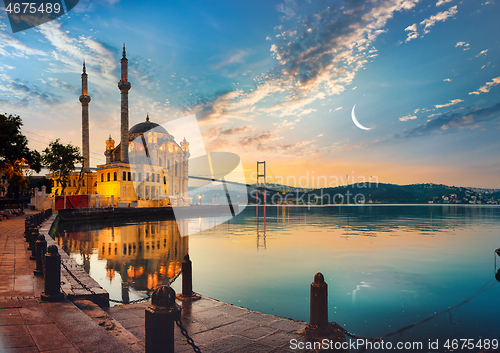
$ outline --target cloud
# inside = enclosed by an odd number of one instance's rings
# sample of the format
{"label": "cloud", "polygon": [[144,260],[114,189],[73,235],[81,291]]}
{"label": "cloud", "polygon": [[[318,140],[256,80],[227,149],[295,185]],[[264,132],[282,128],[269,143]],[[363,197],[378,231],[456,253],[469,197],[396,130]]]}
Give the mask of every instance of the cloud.
{"label": "cloud", "polygon": [[455,5],[448,10],[444,11],[432,16],[431,17],[420,22],[421,25],[424,25],[424,34],[426,34],[430,32],[430,28],[432,27],[438,22],[444,21],[453,16],[458,12],[457,9],[457,5]]}
{"label": "cloud", "polygon": [[276,10],[283,13],[285,19],[289,19],[295,16],[296,10],[297,10],[297,6],[293,0],[285,0],[284,3],[280,3],[276,5]]}
{"label": "cloud", "polygon": [[[436,22],[444,21],[457,13],[457,6],[452,6],[448,11],[444,11],[432,16],[425,20],[421,21],[419,25],[424,26],[422,36],[430,32],[430,28],[434,26]],[[415,23],[405,28],[405,31],[409,31],[405,42],[408,42],[419,37],[418,27],[416,23]],[[444,3],[449,1],[442,2],[442,0],[435,5],[439,6]],[[464,42],[458,42],[461,43],[466,43]]]}
{"label": "cloud", "polygon": [[438,109],[445,107],[447,107],[458,104],[459,103],[464,101],[460,99],[453,99],[455,100],[450,100],[450,102],[445,104],[439,105],[435,105],[435,108]]}
{"label": "cloud", "polygon": [[463,45],[463,50],[465,51],[470,49],[469,45],[470,44],[462,41],[461,42],[457,42],[455,46],[456,47],[462,47]]}
{"label": "cloud", "polygon": [[473,129],[478,128],[479,124],[488,122],[500,119],[500,103],[499,103],[491,107],[466,111],[457,111],[444,114],[435,119],[430,120],[424,124],[404,132],[402,137],[409,138],[423,136],[435,133],[441,134],[444,133],[448,133],[462,129]]}
{"label": "cloud", "polygon": [[447,78],[442,81],[446,82],[450,82],[453,81],[449,78]]}
{"label": "cloud", "polygon": [[48,78],[49,81],[51,86],[59,88],[61,88],[65,91],[70,92],[77,95],[78,93],[79,95],[79,88],[76,87],[60,80],[56,78]]}
{"label": "cloud", "polygon": [[443,4],[451,2],[453,0],[440,0],[436,3],[436,7],[439,6],[443,5]]}
{"label": "cloud", "polygon": [[[357,72],[365,67],[375,57],[376,53],[373,43],[380,35],[386,32],[385,25],[396,13],[409,10],[415,7],[419,0],[374,0],[366,3],[357,1],[347,2],[344,7],[331,6],[306,16],[301,9],[301,17],[294,19],[292,13],[298,14],[293,1],[286,1],[278,6],[278,10],[284,13],[287,20],[275,28],[279,35],[273,39],[270,48],[271,55],[276,59],[276,66],[256,78],[257,85],[251,90],[241,89],[216,95],[209,101],[195,105],[191,108],[203,124],[225,122],[235,119],[252,120],[258,115],[271,115],[277,117],[296,116],[305,110],[310,109],[309,104],[346,91],[348,85],[352,84]],[[244,59],[241,52],[239,57],[233,57],[233,62]]]}
{"label": "cloud", "polygon": [[410,113],[409,115],[399,118],[399,121],[405,122],[411,120],[413,120],[417,118],[417,116],[412,116]]}
{"label": "cloud", "polygon": [[6,32],[6,27],[0,27],[0,55],[5,56],[23,57],[34,56],[48,56],[45,52],[37,49],[31,48],[26,45],[12,35]]}
{"label": "cloud", "polygon": [[221,68],[230,64],[237,63],[242,63],[244,57],[251,53],[251,50],[247,49],[248,50],[238,50],[237,52],[213,67],[213,70],[218,70]]}
{"label": "cloud", "polygon": [[489,49],[484,49],[486,50],[483,50],[478,54],[475,56],[476,58],[484,54],[485,56],[486,54],[487,53]]}
{"label": "cloud", "polygon": [[6,85],[6,89],[10,92],[11,96],[17,100],[20,103],[24,105],[35,105],[35,106],[39,104],[52,105],[60,103],[58,98],[54,95],[48,92],[41,92],[36,88],[30,88],[27,84],[23,83],[18,80],[13,80],[8,84]]}
{"label": "cloud", "polygon": [[495,86],[500,83],[500,75],[499,77],[493,78],[491,82],[488,82],[483,86],[478,89],[478,91],[475,91],[469,92],[469,95],[478,95],[482,93],[488,93],[493,86]]}

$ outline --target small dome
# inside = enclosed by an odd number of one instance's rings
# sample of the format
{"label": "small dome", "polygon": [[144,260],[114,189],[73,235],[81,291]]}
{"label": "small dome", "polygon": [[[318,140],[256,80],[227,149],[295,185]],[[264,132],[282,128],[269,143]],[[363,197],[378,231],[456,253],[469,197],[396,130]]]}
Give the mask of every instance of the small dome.
{"label": "small dome", "polygon": [[152,129],[156,128],[154,132],[158,132],[168,134],[168,132],[160,125],[156,123],[152,122],[149,121],[149,116],[147,116],[145,122],[142,122],[135,125],[129,130],[129,135],[134,134],[138,134],[138,133],[142,134]]}

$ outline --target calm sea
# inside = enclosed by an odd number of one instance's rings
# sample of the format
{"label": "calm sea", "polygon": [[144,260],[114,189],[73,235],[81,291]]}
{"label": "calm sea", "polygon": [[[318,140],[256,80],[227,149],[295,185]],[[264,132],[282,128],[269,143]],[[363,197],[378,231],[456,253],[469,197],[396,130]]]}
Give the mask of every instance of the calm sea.
{"label": "calm sea", "polygon": [[[132,300],[147,296],[155,286],[166,283],[179,270],[184,254],[188,252],[193,262],[193,289],[203,295],[260,312],[309,322],[310,285],[316,272],[323,273],[329,292],[329,319],[358,335],[376,337],[386,335],[409,325],[418,324],[385,340],[393,342],[422,342],[426,351],[443,351],[447,339],[500,340],[500,285],[496,285],[495,273],[500,265],[500,258],[493,253],[500,245],[500,207],[439,205],[366,205],[360,206],[305,207],[268,206],[264,220],[262,207],[249,206],[238,216],[214,227],[182,238],[174,221],[159,221],[69,225],[61,225],[56,240],[114,299]],[[193,218],[178,222],[203,227],[221,220],[210,218]],[[427,349],[429,341],[439,340],[439,349]],[[172,285],[177,292],[181,290],[181,278]],[[455,308],[435,317],[451,307]]]}

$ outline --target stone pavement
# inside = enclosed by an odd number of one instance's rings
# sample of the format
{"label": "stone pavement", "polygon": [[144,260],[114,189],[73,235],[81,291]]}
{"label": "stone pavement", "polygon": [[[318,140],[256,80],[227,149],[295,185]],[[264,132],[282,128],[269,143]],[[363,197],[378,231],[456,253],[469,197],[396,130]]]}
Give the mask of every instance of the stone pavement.
{"label": "stone pavement", "polygon": [[[240,353],[291,352],[302,352],[306,350],[290,349],[290,340],[305,341],[304,336],[296,332],[305,327],[306,323],[259,313],[211,299],[202,297],[202,299],[194,302],[176,302],[182,306],[181,322],[202,352],[213,353],[236,352]],[[145,310],[149,303],[142,303],[112,307],[109,311],[112,317],[143,342],[145,342]],[[193,351],[176,325],[175,330],[175,352],[184,353]]]}
{"label": "stone pavement", "polygon": [[[35,261],[29,260],[29,255],[24,238],[24,220],[26,215],[0,221],[0,353],[23,352],[62,352],[66,353],[79,352],[130,352],[137,351],[134,347],[135,342],[125,342],[115,328],[109,331],[84,313],[68,300],[56,303],[42,302],[39,295],[43,292],[43,279],[33,275]],[[45,221],[45,226],[53,221]],[[28,215],[35,211],[26,211]]]}

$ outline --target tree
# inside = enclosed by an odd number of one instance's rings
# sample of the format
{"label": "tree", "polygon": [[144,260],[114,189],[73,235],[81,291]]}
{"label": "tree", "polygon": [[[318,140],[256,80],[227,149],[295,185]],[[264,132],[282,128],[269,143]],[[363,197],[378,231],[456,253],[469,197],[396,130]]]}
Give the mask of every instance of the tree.
{"label": "tree", "polygon": [[42,166],[40,154],[35,150],[28,149],[28,140],[21,132],[22,121],[20,116],[0,114],[0,173],[4,174],[9,181],[8,196],[17,199],[21,196],[28,185],[27,176],[31,171],[40,172]]}
{"label": "tree", "polygon": [[81,155],[78,147],[70,144],[66,145],[59,143],[59,138],[55,141],[51,142],[49,146],[43,152],[42,159],[43,163],[60,183],[62,187],[62,191],[61,194],[63,195],[65,189],[68,185],[70,173],[75,170],[75,164],[79,163],[83,163],[84,159]]}

